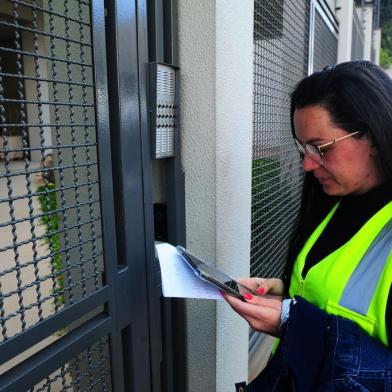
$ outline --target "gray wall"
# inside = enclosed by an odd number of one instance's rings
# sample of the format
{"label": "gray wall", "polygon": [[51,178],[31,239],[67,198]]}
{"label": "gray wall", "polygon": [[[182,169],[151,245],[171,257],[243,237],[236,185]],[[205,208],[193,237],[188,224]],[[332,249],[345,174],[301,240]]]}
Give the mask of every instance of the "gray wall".
{"label": "gray wall", "polygon": [[[181,140],[183,164],[185,174],[187,247],[195,253],[213,263],[233,276],[247,276],[249,272],[252,111],[253,49],[253,0],[222,0],[197,2],[188,0],[179,2],[179,53],[181,73]],[[187,364],[188,390],[193,392],[202,391],[219,391],[226,392],[234,389],[234,383],[246,380],[248,356],[248,324],[241,319],[222,301],[191,300],[187,302],[186,322],[187,330]]]}

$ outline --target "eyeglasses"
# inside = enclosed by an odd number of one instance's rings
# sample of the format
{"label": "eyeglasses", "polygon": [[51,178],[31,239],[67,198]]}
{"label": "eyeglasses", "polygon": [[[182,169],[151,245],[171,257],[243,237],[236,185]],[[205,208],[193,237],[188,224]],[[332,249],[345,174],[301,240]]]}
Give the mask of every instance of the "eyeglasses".
{"label": "eyeglasses", "polygon": [[342,140],[346,139],[361,132],[359,131],[355,131],[344,136],[333,140],[324,144],[320,145],[316,145],[308,143],[304,145],[300,143],[297,139],[294,139],[299,152],[302,157],[306,154],[315,162],[323,166],[324,160],[324,150],[328,147]]}

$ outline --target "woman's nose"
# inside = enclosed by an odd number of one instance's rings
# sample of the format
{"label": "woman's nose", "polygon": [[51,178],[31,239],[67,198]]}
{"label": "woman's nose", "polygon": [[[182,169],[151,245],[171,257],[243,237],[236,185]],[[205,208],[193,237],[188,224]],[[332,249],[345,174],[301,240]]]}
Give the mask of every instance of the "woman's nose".
{"label": "woman's nose", "polygon": [[305,154],[303,160],[303,169],[305,172],[309,172],[314,170],[320,167],[322,165],[313,159],[307,154]]}

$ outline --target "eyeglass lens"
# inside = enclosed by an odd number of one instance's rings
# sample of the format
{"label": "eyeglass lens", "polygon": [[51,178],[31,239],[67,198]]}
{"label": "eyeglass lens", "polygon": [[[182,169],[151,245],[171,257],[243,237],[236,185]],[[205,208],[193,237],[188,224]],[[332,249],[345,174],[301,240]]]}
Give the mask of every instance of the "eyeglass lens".
{"label": "eyeglass lens", "polygon": [[311,159],[320,164],[322,164],[322,156],[321,156],[319,151],[318,148],[310,144],[306,144],[305,147],[305,149]]}
{"label": "eyeglass lens", "polygon": [[311,159],[320,164],[322,164],[322,156],[321,156],[317,147],[310,144],[306,144],[304,147],[298,140],[295,139],[295,143],[302,158],[303,158],[305,154],[308,154]]}

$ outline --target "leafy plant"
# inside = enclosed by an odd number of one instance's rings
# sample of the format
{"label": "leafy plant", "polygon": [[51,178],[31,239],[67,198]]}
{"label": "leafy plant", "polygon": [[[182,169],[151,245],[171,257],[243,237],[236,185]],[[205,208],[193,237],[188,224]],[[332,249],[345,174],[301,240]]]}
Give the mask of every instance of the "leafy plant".
{"label": "leafy plant", "polygon": [[392,0],[382,0],[381,3],[380,21],[381,33],[381,45],[380,62],[381,66],[385,68],[389,68],[392,64]]}
{"label": "leafy plant", "polygon": [[384,68],[389,68],[392,64],[392,58],[390,54],[383,48],[381,48],[380,55],[380,65]]}
{"label": "leafy plant", "polygon": [[252,161],[252,199],[251,246],[251,276],[255,276],[261,271],[260,256],[259,249],[263,247],[264,236],[260,236],[260,233],[266,233],[271,231],[273,227],[279,225],[280,216],[276,214],[276,210],[280,202],[279,192],[280,188],[279,180],[281,171],[279,161],[274,159],[265,158],[261,158]]}
{"label": "leafy plant", "polygon": [[58,232],[59,226],[57,211],[57,204],[56,193],[52,191],[55,189],[55,184],[49,183],[46,185],[42,185],[37,188],[37,192],[39,193],[38,198],[43,215],[40,219],[40,223],[45,226],[45,235],[46,233],[45,241],[50,247],[52,253],[50,261],[56,274],[55,280],[56,279],[58,293],[53,293],[55,296],[57,305],[64,305],[64,285],[63,266],[61,256],[59,253],[61,248],[60,240],[60,236]]}

